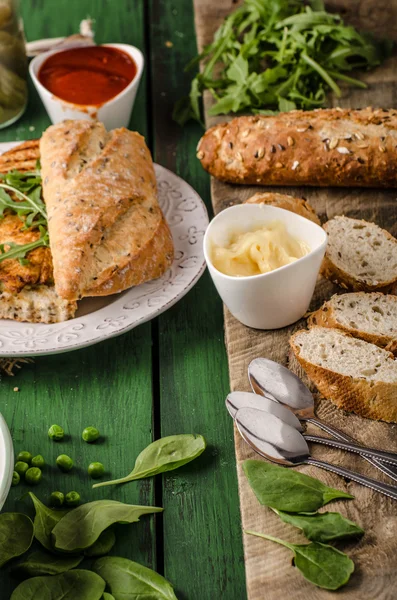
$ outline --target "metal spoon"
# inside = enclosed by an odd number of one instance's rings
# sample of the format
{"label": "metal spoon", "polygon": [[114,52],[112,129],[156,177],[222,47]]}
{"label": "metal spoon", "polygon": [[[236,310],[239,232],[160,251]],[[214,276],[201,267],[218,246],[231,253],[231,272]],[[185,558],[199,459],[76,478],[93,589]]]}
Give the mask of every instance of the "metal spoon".
{"label": "metal spoon", "polygon": [[[293,413],[284,406],[266,397],[248,392],[232,392],[227,396],[226,405],[230,415],[235,419],[237,411],[243,408],[250,408],[265,411],[277,417],[298,431],[302,433],[303,429],[299,420]],[[302,434],[306,440],[322,444],[367,456],[379,458],[386,462],[397,466],[397,454],[376,449],[349,442],[345,442],[317,436]]]}
{"label": "metal spoon", "polygon": [[276,463],[291,467],[301,464],[309,464],[333,472],[379,492],[397,501],[397,486],[386,484],[339,466],[312,458],[307,444],[301,433],[272,414],[253,408],[242,408],[237,411],[235,422],[242,437],[258,454]]}
{"label": "metal spoon", "polygon": [[[335,438],[347,442],[352,442],[356,441],[342,431],[328,424],[316,417],[314,410],[314,400],[313,395],[301,379],[285,367],[271,360],[263,358],[255,358],[248,367],[248,375],[252,389],[256,393],[277,401],[289,409],[297,416],[299,420],[311,422]],[[380,459],[363,456],[370,463],[397,482],[397,469],[384,463]],[[311,442],[311,436],[306,438]]]}

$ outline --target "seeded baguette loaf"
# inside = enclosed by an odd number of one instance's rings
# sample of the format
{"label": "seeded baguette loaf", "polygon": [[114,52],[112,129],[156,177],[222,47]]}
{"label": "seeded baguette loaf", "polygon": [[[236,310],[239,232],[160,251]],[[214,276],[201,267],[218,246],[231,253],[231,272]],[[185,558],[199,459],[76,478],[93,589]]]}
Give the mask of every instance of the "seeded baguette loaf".
{"label": "seeded baguette loaf", "polygon": [[309,327],[316,326],[339,329],[359,338],[393,352],[397,351],[397,296],[378,293],[357,292],[335,295],[318,310],[311,315],[308,320]]}
{"label": "seeded baguette loaf", "polygon": [[309,330],[300,330],[290,338],[290,345],[298,361],[324,397],[330,400],[340,408],[368,418],[390,422],[397,422],[397,362],[391,353],[377,346],[351,336],[341,330],[318,327],[314,327]]}
{"label": "seeded baguette loaf", "polygon": [[397,187],[397,109],[374,109],[370,107],[362,110],[340,109],[320,109],[313,111],[293,111],[273,116],[242,116],[211,128],[206,132],[198,144],[197,157],[203,166],[211,175],[226,182],[239,184],[333,186]]}
{"label": "seeded baguette loaf", "polygon": [[173,244],[171,234],[157,201],[157,189],[152,159],[143,137],[123,128],[107,132],[102,123],[83,121],[68,121],[49,127],[41,138],[40,145],[44,197],[48,213],[50,242],[53,261],[55,286],[58,293],[63,299],[74,300],[88,296],[106,296],[159,277],[169,268],[173,260]]}
{"label": "seeded baguette loaf", "polygon": [[375,224],[363,220],[353,219],[343,216],[337,216],[325,223],[324,228],[328,235],[328,243],[324,259],[320,271],[323,276],[344,288],[356,291],[377,291],[388,292],[393,291],[397,282],[397,240],[388,232]]}
{"label": "seeded baguette loaf", "polygon": [[275,206],[295,213],[314,222],[320,226],[320,221],[316,213],[311,205],[306,200],[288,195],[272,192],[263,193],[259,192],[254,195],[245,201],[245,203],[265,204]]}

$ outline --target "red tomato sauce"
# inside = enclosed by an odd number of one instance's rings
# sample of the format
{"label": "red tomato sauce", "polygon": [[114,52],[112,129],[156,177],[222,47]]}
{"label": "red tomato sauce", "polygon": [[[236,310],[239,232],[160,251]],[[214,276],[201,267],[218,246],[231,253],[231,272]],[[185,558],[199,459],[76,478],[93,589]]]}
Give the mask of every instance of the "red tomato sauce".
{"label": "red tomato sauce", "polygon": [[59,98],[71,103],[79,105],[91,105],[98,106],[113,98],[129,85],[136,75],[137,67],[132,58],[124,51],[114,48],[102,46],[92,46],[72,49],[58,52],[50,56],[45,60],[38,73],[38,79],[46,89]]}

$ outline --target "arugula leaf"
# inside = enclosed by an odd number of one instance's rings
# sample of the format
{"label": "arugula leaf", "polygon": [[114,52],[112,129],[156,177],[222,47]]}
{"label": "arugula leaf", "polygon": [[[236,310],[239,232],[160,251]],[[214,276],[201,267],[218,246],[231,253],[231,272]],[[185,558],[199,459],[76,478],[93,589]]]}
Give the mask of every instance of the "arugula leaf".
{"label": "arugula leaf", "polygon": [[205,69],[193,78],[190,95],[177,103],[173,116],[181,125],[191,118],[201,121],[200,108],[200,98],[205,90],[209,90],[216,102],[209,112],[213,115],[249,111],[255,114],[264,114],[265,109],[287,111],[298,108],[311,109],[321,106],[326,102],[327,94],[331,89],[339,98],[341,91],[336,81],[363,88],[367,85],[354,77],[350,77],[344,73],[357,69],[367,70],[380,64],[391,52],[392,42],[386,40],[376,41],[369,33],[360,33],[350,26],[346,26],[340,16],[326,11],[322,0],[310,0],[309,6],[300,0],[245,0],[244,4],[228,16],[216,32],[212,43],[205,47],[202,53],[190,61],[185,70],[189,70],[202,61]]}
{"label": "arugula leaf", "polygon": [[49,240],[48,231],[40,225],[39,228],[41,236],[36,240],[26,244],[19,245],[13,242],[6,242],[0,245],[0,263],[5,260],[10,259],[19,259],[20,265],[25,265],[29,262],[25,258],[29,252],[39,247],[49,247]]}

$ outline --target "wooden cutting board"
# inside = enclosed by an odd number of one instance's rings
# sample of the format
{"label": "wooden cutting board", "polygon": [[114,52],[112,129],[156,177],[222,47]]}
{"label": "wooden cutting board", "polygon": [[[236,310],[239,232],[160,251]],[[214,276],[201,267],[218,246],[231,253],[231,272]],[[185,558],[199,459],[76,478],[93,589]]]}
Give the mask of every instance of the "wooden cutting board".
{"label": "wooden cutting board", "polygon": [[[313,467],[300,467],[301,471],[319,478],[325,483],[352,493],[355,497],[354,501],[334,502],[329,509],[339,511],[362,526],[366,533],[361,541],[340,545],[354,560],[356,568],[349,584],[336,594],[322,590],[307,582],[291,565],[291,552],[278,545],[244,534],[245,561],[248,600],[323,600],[337,595],[347,600],[391,600],[397,598],[397,503],[354,483]],[[309,382],[289,350],[288,339],[293,332],[305,326],[304,320],[284,329],[273,331],[258,331],[242,326],[225,308],[225,333],[232,390],[249,390],[246,368],[252,359],[259,356],[268,357],[285,365]],[[374,221],[397,236],[397,190],[334,189],[330,188],[279,188],[279,191],[307,198],[324,222],[336,215],[344,214],[351,217]],[[248,458],[258,458],[236,433],[235,441],[242,523],[243,528],[267,533],[293,542],[304,543],[305,539],[296,529],[282,523],[271,510],[259,505],[242,472],[241,463]],[[327,8],[342,14],[346,22],[359,28],[397,41],[397,0],[333,0],[327,3]],[[338,427],[361,442],[387,449],[397,451],[397,426],[368,420],[339,410],[330,402],[316,395],[317,413],[321,418]],[[348,107],[397,107],[397,57],[393,56],[383,65],[362,77],[369,85],[368,90],[346,89],[339,101],[331,98],[330,105]],[[212,41],[213,35],[225,16],[242,3],[231,0],[194,0],[196,28],[199,50]],[[240,203],[258,191],[265,191],[271,188],[228,185],[212,179],[212,200],[215,214],[232,204]],[[389,482],[381,473],[361,458],[317,445],[312,445],[314,456]],[[338,289],[324,279],[319,279],[310,309],[317,308]],[[205,96],[206,127],[228,119],[207,116],[212,98]],[[308,430],[319,433],[312,425]]]}

